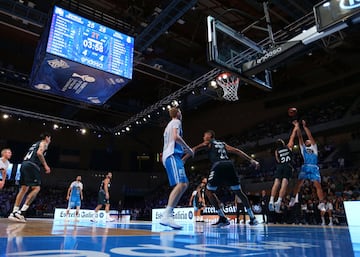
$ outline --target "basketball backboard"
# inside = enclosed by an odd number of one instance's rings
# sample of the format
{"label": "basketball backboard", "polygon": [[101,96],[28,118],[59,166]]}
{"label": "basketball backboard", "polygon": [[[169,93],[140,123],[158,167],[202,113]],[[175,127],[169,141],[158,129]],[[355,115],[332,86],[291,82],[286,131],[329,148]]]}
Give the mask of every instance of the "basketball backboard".
{"label": "basketball backboard", "polygon": [[207,27],[208,39],[207,47],[208,61],[213,65],[220,68],[237,74],[242,82],[253,85],[265,90],[272,90],[271,79],[271,73],[269,70],[265,69],[257,74],[253,74],[250,76],[243,74],[243,64],[258,58],[258,56],[263,54],[264,50],[261,46],[230,27],[211,16],[207,16]]}

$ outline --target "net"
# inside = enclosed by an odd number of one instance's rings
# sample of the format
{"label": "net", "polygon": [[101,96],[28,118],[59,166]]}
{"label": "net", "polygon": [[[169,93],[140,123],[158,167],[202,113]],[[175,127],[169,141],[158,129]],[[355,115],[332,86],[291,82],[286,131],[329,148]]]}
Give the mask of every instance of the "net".
{"label": "net", "polygon": [[239,83],[239,78],[229,73],[221,73],[216,79],[217,84],[221,87],[223,91],[223,95],[222,96],[225,100],[230,101],[236,101],[239,99],[237,94]]}

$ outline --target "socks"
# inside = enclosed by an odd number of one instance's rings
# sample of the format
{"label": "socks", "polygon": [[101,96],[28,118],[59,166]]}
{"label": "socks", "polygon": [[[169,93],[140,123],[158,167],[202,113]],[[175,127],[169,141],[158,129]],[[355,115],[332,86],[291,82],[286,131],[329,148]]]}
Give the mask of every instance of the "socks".
{"label": "socks", "polygon": [[218,215],[222,217],[225,217],[225,213],[224,213],[222,208],[221,208],[217,210]]}
{"label": "socks", "polygon": [[251,208],[247,208],[248,216],[249,214],[250,219],[254,219],[255,217],[253,211],[252,212]]}
{"label": "socks", "polygon": [[14,212],[20,211],[19,210],[19,206],[14,206],[13,211]]}
{"label": "socks", "polygon": [[300,195],[296,194],[295,199],[295,203],[296,203],[300,202],[298,200],[298,196]]}
{"label": "socks", "polygon": [[282,202],[282,198],[280,196],[277,201],[277,203],[281,203]]}
{"label": "socks", "polygon": [[28,210],[29,206],[25,204],[24,204],[21,209],[21,212],[24,212]]}
{"label": "socks", "polygon": [[175,208],[167,206],[164,212],[166,215],[172,217],[173,215],[173,209]]}
{"label": "socks", "polygon": [[270,203],[273,203],[274,201],[274,196],[271,196],[270,199]]}

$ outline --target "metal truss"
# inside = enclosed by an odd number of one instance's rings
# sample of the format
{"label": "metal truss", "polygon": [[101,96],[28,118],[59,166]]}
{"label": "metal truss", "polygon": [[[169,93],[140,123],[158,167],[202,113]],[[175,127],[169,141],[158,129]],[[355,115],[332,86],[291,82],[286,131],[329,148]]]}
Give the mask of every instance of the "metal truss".
{"label": "metal truss", "polygon": [[102,126],[95,125],[90,123],[86,123],[62,118],[34,112],[29,111],[15,108],[6,106],[0,105],[0,111],[5,113],[19,116],[24,117],[47,121],[56,123],[57,124],[64,124],[62,125],[72,126],[80,128],[88,129],[105,132],[110,133],[112,133],[112,129]]}

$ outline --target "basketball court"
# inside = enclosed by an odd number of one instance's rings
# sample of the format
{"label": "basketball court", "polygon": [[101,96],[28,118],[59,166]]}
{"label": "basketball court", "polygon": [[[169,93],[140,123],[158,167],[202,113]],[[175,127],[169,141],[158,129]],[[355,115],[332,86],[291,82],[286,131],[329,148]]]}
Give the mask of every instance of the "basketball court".
{"label": "basketball court", "polygon": [[225,255],[229,257],[236,256],[360,256],[360,241],[355,238],[360,238],[360,227],[330,226],[266,225],[249,226],[242,224],[231,224],[227,227],[217,228],[208,223],[200,222],[185,224],[183,230],[172,230],[157,223],[145,222],[115,223],[65,222],[61,221],[57,222],[49,219],[31,219],[24,223],[15,223],[1,218],[0,223],[0,256],[94,256],[98,257],[113,256],[214,256]]}

